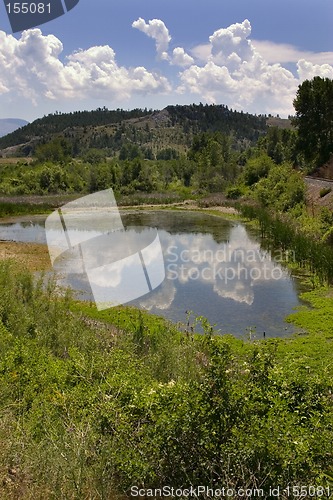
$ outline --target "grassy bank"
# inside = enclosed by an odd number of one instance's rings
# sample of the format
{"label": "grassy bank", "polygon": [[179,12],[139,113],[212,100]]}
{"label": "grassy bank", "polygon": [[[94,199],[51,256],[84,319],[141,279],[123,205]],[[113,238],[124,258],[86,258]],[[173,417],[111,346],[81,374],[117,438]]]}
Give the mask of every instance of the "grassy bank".
{"label": "grassy bank", "polygon": [[41,196],[37,195],[21,196],[0,196],[0,217],[13,216],[43,214],[48,213],[66,203],[80,196],[81,195],[47,195]]}
{"label": "grassy bank", "polygon": [[[104,499],[129,498],[131,487],[158,488],[162,486],[185,487],[203,484],[212,487],[255,488],[263,492],[260,498],[270,498],[270,488],[300,485],[330,487],[333,470],[333,455],[331,445],[333,437],[333,366],[330,349],[333,338],[333,293],[328,287],[320,287],[301,296],[310,306],[304,306],[288,318],[308,333],[285,339],[243,341],[230,336],[217,337],[203,319],[204,335],[193,335],[190,327],[182,333],[166,321],[133,308],[121,307],[98,312],[93,305],[72,300],[70,296],[59,298],[52,282],[45,288],[42,281],[35,283],[29,271],[17,262],[26,250],[22,249],[12,256],[16,261],[0,261],[0,380],[2,389],[0,397],[0,499]],[[204,210],[224,216],[221,212],[209,206]],[[37,252],[36,264],[42,256]]]}
{"label": "grassy bank", "polygon": [[0,202],[0,218],[11,216],[32,215],[43,214],[52,211],[53,206],[47,203],[39,204],[23,203],[25,202],[19,204],[10,202]]}
{"label": "grassy bank", "polygon": [[[68,194],[49,195],[11,196],[0,196],[0,217],[41,214],[46,214],[67,203],[85,194]],[[161,193],[141,193],[139,192],[128,195],[115,194],[116,199],[118,206],[132,206],[157,205],[170,205],[180,203],[180,204],[191,198],[197,198],[191,194],[190,191],[184,189],[183,192],[175,193],[171,192]]]}
{"label": "grassy bank", "polygon": [[[265,498],[269,498],[269,488],[296,484],[325,485],[333,463],[331,444],[333,436],[333,420],[331,371],[328,352],[332,298],[326,295],[327,307],[317,318],[321,325],[325,316],[325,329],[319,329],[317,322],[312,325],[305,310],[296,314],[297,322],[309,328],[310,335],[293,339],[246,342],[230,337],[215,337],[207,324],[205,336],[193,336],[190,331],[181,333],[164,320],[127,308],[115,308],[99,313],[92,305],[75,303],[70,297],[58,298],[51,283],[46,289],[15,263],[1,262],[0,267],[0,353],[1,404],[0,435],[0,498],[22,498],[114,499],[119,494],[129,496],[131,486],[151,487],[199,485],[262,488]],[[312,296],[313,306],[322,296]]]}

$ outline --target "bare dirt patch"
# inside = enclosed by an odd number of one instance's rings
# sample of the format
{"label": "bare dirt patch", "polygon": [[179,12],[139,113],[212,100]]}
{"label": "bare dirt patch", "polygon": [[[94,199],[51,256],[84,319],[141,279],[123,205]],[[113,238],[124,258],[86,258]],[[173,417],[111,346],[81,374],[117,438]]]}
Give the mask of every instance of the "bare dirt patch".
{"label": "bare dirt patch", "polygon": [[51,269],[51,264],[47,247],[46,245],[31,243],[14,242],[0,241],[0,260],[5,260],[10,259],[18,262],[31,271],[39,271]]}

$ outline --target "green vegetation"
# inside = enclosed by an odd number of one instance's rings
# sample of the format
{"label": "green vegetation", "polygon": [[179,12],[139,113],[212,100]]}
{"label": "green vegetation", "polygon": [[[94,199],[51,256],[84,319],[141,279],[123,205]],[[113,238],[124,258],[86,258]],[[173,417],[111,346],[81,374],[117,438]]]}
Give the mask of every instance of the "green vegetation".
{"label": "green vegetation", "polygon": [[[299,111],[294,122],[299,130],[266,125],[267,117],[251,115],[234,111],[225,106],[201,105],[169,106],[162,111],[135,110],[131,111],[100,109],[92,111],[50,115],[34,122],[0,139],[0,148],[14,147],[14,152],[32,155],[35,161],[29,163],[22,161],[15,166],[10,162],[2,164],[0,170],[0,193],[7,196],[38,194],[38,195],[88,193],[111,187],[119,195],[127,195],[137,192],[158,193],[179,192],[186,188],[199,195],[205,195],[210,192],[224,192],[232,199],[247,193],[241,185],[250,188],[267,175],[274,165],[281,166],[281,170],[274,169],[276,179],[284,166],[309,169],[308,160],[301,140],[304,126]],[[268,191],[268,186],[263,181],[257,194],[262,200]],[[301,89],[295,102],[301,100]],[[325,143],[326,154],[331,145]],[[322,84],[316,94],[321,94]],[[290,192],[288,196],[293,197],[295,193]],[[329,129],[324,135],[330,136]],[[287,199],[285,205],[291,204]]]}
{"label": "green vegetation", "polygon": [[313,168],[319,167],[328,160],[333,151],[333,81],[328,78],[315,77],[311,80],[306,80],[299,86],[296,97],[294,101],[294,105],[296,112],[296,116],[294,121],[298,129],[298,147],[301,151],[306,161],[310,162]]}
{"label": "green vegetation", "polygon": [[226,135],[234,135],[235,145],[254,144],[258,138],[266,132],[266,117],[262,116],[257,117],[247,113],[233,111],[226,106],[194,105],[184,106],[169,106],[161,111],[135,109],[131,111],[119,110],[111,111],[106,108],[100,108],[94,111],[80,111],[72,113],[63,113],[50,114],[27,125],[0,139],[0,149],[18,145],[22,145],[20,149],[23,154],[34,153],[37,145],[49,142],[55,137],[62,136],[71,143],[73,156],[81,155],[93,148],[107,149],[110,157],[122,151],[123,159],[133,159],[133,154],[140,152],[145,158],[158,159],[170,159],[170,153],[174,159],[178,151],[183,151],[189,148],[193,139],[194,135],[204,132],[212,132],[219,131]]}
{"label": "green vegetation", "polygon": [[297,133],[295,129],[282,129],[275,126],[270,126],[268,129],[266,134],[260,137],[257,143],[257,148],[267,154],[276,164],[280,164],[284,162],[290,162],[294,165],[300,163],[299,152],[297,149]]}
{"label": "green vegetation", "polygon": [[[171,106],[160,112],[98,109],[94,112],[49,115],[0,140],[0,148],[24,143],[20,151],[34,154],[33,162],[2,163],[0,167],[0,195],[25,197],[21,205],[2,198],[0,215],[46,210],[59,205],[66,199],[112,187],[120,204],[167,203],[203,197],[198,203],[207,208],[226,201],[258,224],[266,248],[278,248],[291,255],[292,264],[314,289],[301,296],[312,308],[302,307],[290,317],[305,333],[286,339],[241,341],[228,335],[217,336],[204,318],[199,318],[204,334],[195,336],[189,322],[182,333],[166,321],[130,308],[115,308],[99,313],[92,305],[75,302],[67,293],[61,296],[52,281],[38,280],[11,262],[0,263],[0,379],[1,383],[0,428],[0,498],[113,499],[119,494],[128,494],[132,485],[146,487],[205,485],[262,489],[267,499],[270,486],[332,485],[333,469],[333,377],[330,347],[333,337],[333,295],[329,287],[333,280],[333,213],[330,207],[321,208],[317,215],[309,213],[303,174],[328,159],[332,151],[331,106],[323,106],[331,94],[331,81],[316,78],[301,85],[295,100],[297,129],[266,128],[266,118],[231,111],[225,106]],[[322,199],[330,191],[322,190],[319,195]]]}
{"label": "green vegetation", "polygon": [[[101,126],[120,122],[124,120],[135,119],[140,118],[147,115],[148,110],[135,109],[131,111],[127,111],[120,109],[111,111],[104,107],[93,111],[79,111],[72,113],[61,113],[57,112],[36,120],[1,138],[0,139],[0,148],[5,148],[19,144],[27,143],[36,137],[42,138],[42,142],[48,139],[54,134],[61,134],[69,128],[81,128],[95,126]],[[32,150],[32,146],[28,145],[26,153]]]}
{"label": "green vegetation", "polygon": [[50,115],[34,122],[0,139],[0,147],[4,148],[17,145],[16,154],[32,155],[35,161],[28,163],[23,160],[14,165],[10,158],[0,167],[0,194],[7,196],[89,193],[112,187],[118,197],[142,193],[176,193],[184,198],[183,193],[202,194],[224,190],[230,186],[240,172],[240,157],[247,148],[266,132],[266,118],[233,111],[224,106],[201,105],[171,106],[160,112],[141,110],[126,112],[122,110],[110,111],[105,108],[94,111]]}
{"label": "green vegetation", "polygon": [[267,248],[280,249],[290,252],[296,265],[300,268],[313,273],[313,280],[315,281],[314,274],[321,283],[333,284],[333,211],[326,207],[321,208],[318,216],[314,217],[308,213],[306,202],[305,187],[302,175],[287,163],[276,165],[268,155],[262,154],[257,157],[250,158],[244,168],[243,172],[238,181],[238,186],[232,188],[226,193],[229,199],[242,197],[240,201],[236,201],[236,206],[243,216],[257,221],[264,244]]}
{"label": "green vegetation", "polygon": [[0,217],[3,217],[15,215],[15,216],[22,215],[42,214],[46,213],[51,210],[51,206],[47,203],[39,204],[24,203],[16,204],[9,202],[0,202]]}
{"label": "green vegetation", "polygon": [[[314,328],[311,335],[284,341],[280,340],[243,342],[228,336],[214,336],[208,324],[203,320],[205,335],[192,336],[190,328],[182,334],[164,321],[131,309],[121,308],[99,313],[92,306],[76,304],[70,298],[57,296],[51,283],[45,288],[41,282],[35,283],[30,275],[6,263],[0,265],[0,328],[1,426],[0,490],[2,498],[115,498],[117,493],[128,493],[132,485],[151,487],[208,484],[214,486],[262,488],[267,499],[271,485],[328,484],[325,475],[333,465],[332,443],[332,371],[327,344],[331,331],[333,300],[327,297],[326,327]],[[297,320],[301,323],[305,321],[303,311]]]}
{"label": "green vegetation", "polygon": [[80,159],[71,159],[69,155],[69,143],[64,139],[57,138],[46,144],[38,146],[36,150],[36,159],[28,164],[19,161],[15,166],[11,163],[1,165],[0,172],[0,193],[9,196],[37,194],[38,195],[86,193],[90,193],[112,187],[117,195],[125,195],[142,192],[149,193],[157,192],[162,193],[181,193],[195,191],[203,193],[211,191],[218,191],[228,186],[236,177],[238,170],[236,161],[237,155],[232,149],[230,138],[216,132],[214,135],[204,134],[195,137],[193,144],[187,156],[181,156],[177,159],[163,160],[151,160],[143,159],[140,155],[130,159],[112,158],[106,158],[102,151],[93,149],[88,152]]}
{"label": "green vegetation", "polygon": [[293,218],[286,216],[274,214],[263,208],[245,205],[239,207],[241,214],[245,217],[257,220],[261,231],[261,235],[264,239],[263,245],[273,249],[281,249],[287,252],[292,256],[291,260],[300,268],[313,274],[313,283],[315,283],[317,278],[321,284],[325,283],[332,284],[333,280],[333,250],[332,246],[326,243],[324,234],[323,241],[319,240],[305,234],[300,225],[296,224]]}
{"label": "green vegetation", "polygon": [[320,197],[322,198],[328,194],[332,191],[332,188],[322,188],[320,191]]}

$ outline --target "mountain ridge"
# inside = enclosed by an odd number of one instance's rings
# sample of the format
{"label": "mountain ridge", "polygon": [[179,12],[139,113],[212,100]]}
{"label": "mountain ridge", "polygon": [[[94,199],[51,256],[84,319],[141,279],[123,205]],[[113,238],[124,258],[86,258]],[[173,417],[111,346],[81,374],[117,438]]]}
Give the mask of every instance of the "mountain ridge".
{"label": "mountain ridge", "polygon": [[195,135],[207,132],[219,132],[231,137],[235,149],[242,149],[251,144],[255,143],[267,131],[269,118],[265,115],[254,115],[241,111],[230,110],[226,105],[204,105],[200,103],[188,105],[170,105],[161,110],[143,109],[124,110],[122,109],[110,110],[105,107],[90,111],[85,110],[66,113],[60,113],[50,114],[34,121],[0,138],[0,149],[3,156],[16,154],[27,156],[34,153],[37,146],[60,136],[68,140],[72,147],[74,157],[92,148],[108,150],[111,156],[119,154],[123,148],[137,147],[141,148],[143,156],[155,155],[161,151],[172,149],[179,153],[185,152],[190,148]]}
{"label": "mountain ridge", "polygon": [[1,119],[0,120],[0,138],[9,134],[20,128],[29,124],[29,122],[25,120],[17,118],[3,118]]}

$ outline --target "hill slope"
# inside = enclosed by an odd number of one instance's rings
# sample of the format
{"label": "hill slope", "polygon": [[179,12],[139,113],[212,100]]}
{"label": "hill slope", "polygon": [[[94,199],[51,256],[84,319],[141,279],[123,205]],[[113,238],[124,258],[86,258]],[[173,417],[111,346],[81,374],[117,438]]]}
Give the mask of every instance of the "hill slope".
{"label": "hill slope", "polygon": [[111,155],[115,154],[123,148],[135,145],[140,148],[145,156],[167,149],[173,148],[178,152],[186,151],[191,145],[195,134],[208,131],[213,132],[218,131],[232,137],[234,146],[239,149],[253,143],[267,131],[266,116],[256,116],[246,113],[234,111],[223,105],[194,105],[170,106],[161,111],[136,109],[129,111],[119,109],[111,111],[106,108],[100,108],[94,111],[82,111],[60,114],[52,114],[39,119],[5,136],[0,139],[0,148],[3,154],[30,154],[38,144],[46,142],[60,135],[68,139],[72,146],[74,155],[80,154],[90,148],[108,149]]}

